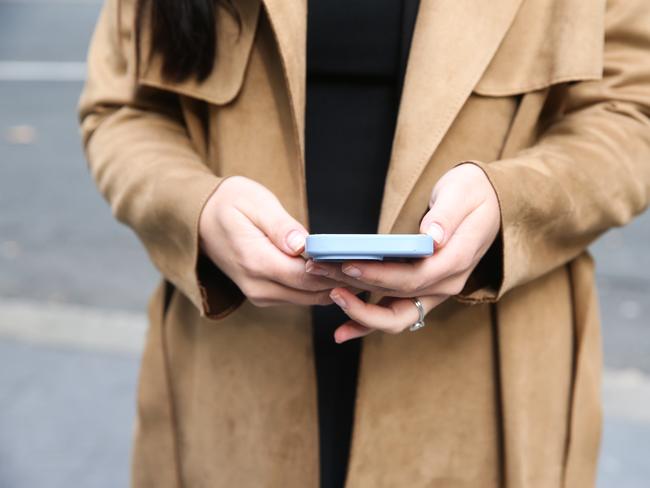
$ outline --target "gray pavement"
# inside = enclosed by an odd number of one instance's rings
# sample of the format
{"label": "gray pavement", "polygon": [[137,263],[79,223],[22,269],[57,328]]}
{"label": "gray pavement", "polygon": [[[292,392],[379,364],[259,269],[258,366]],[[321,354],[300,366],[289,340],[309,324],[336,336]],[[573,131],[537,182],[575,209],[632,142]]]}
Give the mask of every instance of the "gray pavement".
{"label": "gray pavement", "polygon": [[[115,222],[109,207],[94,186],[82,154],[75,109],[81,86],[79,82],[58,83],[36,82],[0,82],[0,206],[3,210],[0,214],[0,296],[22,297],[141,310],[147,293],[157,276],[131,230]],[[31,127],[31,142],[20,144],[14,142],[16,127]]]}
{"label": "gray pavement", "polygon": [[591,249],[596,261],[597,278],[603,325],[603,341],[606,365],[615,368],[636,368],[650,374],[650,212],[646,212],[624,228],[612,230],[596,242]]}
{"label": "gray pavement", "polygon": [[[52,66],[42,63],[83,62],[88,41],[100,4],[89,0],[0,0],[0,227],[0,488],[79,486],[90,487],[127,486],[128,459],[135,402],[134,394],[146,303],[158,277],[131,230],[117,223],[93,184],[81,152],[75,112],[81,81],[59,81],[54,69],[51,81],[40,75],[41,81],[2,81],[3,62],[36,62],[46,75]],[[597,263],[607,373],[604,391],[606,420],[599,487],[650,487],[650,402],[650,213],[646,213],[626,228],[612,230],[592,247]]]}
{"label": "gray pavement", "polygon": [[134,399],[138,358],[132,355],[105,353],[62,347],[45,347],[24,342],[5,340],[0,342],[0,406],[0,486],[7,488],[34,488],[38,487],[59,488],[114,488],[128,486],[130,443],[133,425]]}

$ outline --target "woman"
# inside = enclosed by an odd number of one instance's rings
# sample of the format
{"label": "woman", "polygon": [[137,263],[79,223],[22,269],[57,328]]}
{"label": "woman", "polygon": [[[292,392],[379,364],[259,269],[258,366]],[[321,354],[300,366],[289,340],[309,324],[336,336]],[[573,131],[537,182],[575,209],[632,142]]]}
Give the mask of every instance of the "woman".
{"label": "woman", "polygon": [[[594,485],[600,429],[600,339],[592,262],[585,248],[606,229],[626,223],[649,204],[650,181],[650,5],[644,0],[591,1],[543,0],[422,0],[419,6],[397,116],[391,101],[371,106],[385,111],[370,142],[351,137],[350,153],[377,143],[395,115],[391,151],[377,149],[376,164],[389,157],[376,229],[378,233],[431,233],[438,245],[434,256],[412,263],[315,264],[301,256],[311,217],[337,199],[348,198],[351,216],[365,199],[356,194],[382,171],[371,161],[349,161],[333,110],[326,114],[327,134],[320,134],[317,83],[312,49],[320,2],[310,2],[309,28],[306,2],[285,0],[159,1],[107,0],[90,47],[88,79],[79,105],[89,169],[117,218],[137,233],[163,277],[149,304],[150,326],[142,365],[133,464],[133,486],[336,486],[371,486],[585,487]],[[322,353],[333,348],[318,333],[324,328],[350,350],[338,379],[333,368],[344,359]],[[369,18],[395,18],[389,2],[374,2],[366,7]],[[325,383],[346,378],[347,392],[335,406]],[[408,7],[402,6],[399,23],[390,24],[402,41],[409,39]],[[319,326],[320,317],[338,306],[346,322]],[[426,326],[416,332],[407,331],[420,317],[414,298],[422,304]],[[399,61],[392,57],[388,77],[399,85]],[[352,187],[341,197],[333,186],[339,179]],[[324,154],[342,154],[346,161],[332,160],[329,174]],[[357,377],[353,344],[362,338]],[[351,428],[349,455],[346,451],[346,420]],[[366,223],[373,210],[353,216]],[[319,167],[327,182],[311,179]],[[332,101],[347,110],[355,102]],[[350,39],[343,25],[336,38]],[[334,94],[325,87],[320,101]],[[362,175],[346,180],[359,167]]]}

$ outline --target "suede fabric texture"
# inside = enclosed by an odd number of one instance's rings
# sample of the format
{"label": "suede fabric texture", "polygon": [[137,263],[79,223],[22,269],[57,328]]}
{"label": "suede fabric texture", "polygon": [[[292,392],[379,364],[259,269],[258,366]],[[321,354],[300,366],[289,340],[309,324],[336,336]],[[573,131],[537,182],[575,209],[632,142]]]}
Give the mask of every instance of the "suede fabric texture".
{"label": "suede fabric texture", "polygon": [[[427,314],[425,329],[395,335],[373,333],[363,339],[347,487],[589,487],[595,484],[601,424],[601,343],[593,263],[585,248],[606,229],[626,223],[648,205],[650,192],[650,4],[644,0],[422,0],[416,23],[378,227],[379,233],[417,233],[432,187],[445,171],[466,160],[481,167],[498,193],[502,223],[500,235],[461,293]],[[160,59],[144,55],[136,67],[133,0],[106,0],[89,51],[87,81],[78,106],[89,171],[117,219],[135,231],[162,277],[149,303],[149,329],[140,375],[132,470],[133,487],[317,487],[319,455],[315,373],[309,308],[296,306],[258,308],[198,250],[198,221],[205,202],[226,177],[242,174],[267,186],[308,230],[304,161],[305,60],[306,1],[299,0],[238,0],[239,22],[224,8],[218,8],[218,51],[214,71],[205,82],[171,83],[160,75]]]}

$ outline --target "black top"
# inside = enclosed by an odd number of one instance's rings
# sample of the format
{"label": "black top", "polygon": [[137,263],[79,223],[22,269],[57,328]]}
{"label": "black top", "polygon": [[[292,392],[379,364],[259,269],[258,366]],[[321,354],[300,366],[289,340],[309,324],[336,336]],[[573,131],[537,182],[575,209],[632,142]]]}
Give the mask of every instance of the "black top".
{"label": "black top", "polygon": [[343,0],[311,0],[308,5],[306,138],[307,186],[311,233],[375,233],[392,142],[404,70],[418,2],[410,0],[374,0],[370,2]]}
{"label": "black top", "polygon": [[[418,5],[418,0],[309,0],[307,35],[306,161],[307,185],[310,233],[376,233],[385,177],[389,161],[403,78]],[[341,488],[344,484],[348,458],[359,354],[362,340],[358,339],[339,345],[333,341],[333,330],[348,319],[336,305],[312,307],[315,357],[318,380],[321,469],[321,488]]]}

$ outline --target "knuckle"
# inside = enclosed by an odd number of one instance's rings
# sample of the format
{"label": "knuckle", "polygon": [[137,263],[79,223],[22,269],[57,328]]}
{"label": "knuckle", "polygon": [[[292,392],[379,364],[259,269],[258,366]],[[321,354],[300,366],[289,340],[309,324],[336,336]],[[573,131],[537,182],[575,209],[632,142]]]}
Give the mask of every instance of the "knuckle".
{"label": "knuckle", "polygon": [[252,283],[248,282],[243,285],[241,289],[244,294],[253,305],[259,307],[263,307],[267,306],[269,302],[269,298],[263,291],[259,285]]}
{"label": "knuckle", "polygon": [[249,256],[243,250],[242,246],[233,246],[233,253],[231,259],[238,267],[246,271],[248,267],[248,262]]}
{"label": "knuckle", "polygon": [[316,281],[312,276],[308,275],[304,269],[299,269],[301,270],[297,270],[293,273],[292,280],[300,289],[311,291],[316,291],[318,288]]}
{"label": "knuckle", "polygon": [[308,275],[303,269],[298,271],[292,272],[289,278],[292,287],[305,291],[310,292],[318,292],[322,290],[322,287],[319,287],[318,281],[315,277]]}
{"label": "knuckle", "polygon": [[410,291],[402,289],[400,290],[395,290],[391,291],[391,296],[395,297],[396,298],[410,298],[420,294],[418,291]]}
{"label": "knuckle", "polygon": [[402,328],[398,326],[392,325],[383,330],[389,334],[394,335],[395,335],[399,334],[402,330]]}
{"label": "knuckle", "polygon": [[267,302],[263,299],[258,298],[249,296],[248,298],[251,303],[252,304],[256,307],[261,308],[263,308],[267,306]]}
{"label": "knuckle", "polygon": [[383,286],[386,284],[384,279],[379,275],[378,275],[372,270],[366,270],[363,275],[360,279],[352,278],[348,275],[342,273],[342,278],[346,279],[351,282],[361,282],[367,285],[376,286]]}
{"label": "knuckle", "polygon": [[254,290],[254,286],[252,284],[249,280],[246,280],[238,284],[242,292],[249,300],[253,297],[255,296]]}
{"label": "knuckle", "polygon": [[334,303],[333,302],[329,295],[329,289],[328,291],[322,292],[316,295],[316,304],[321,305],[328,305],[332,303]]}
{"label": "knuckle", "polygon": [[464,287],[465,283],[463,280],[454,280],[451,284],[449,291],[450,295],[457,295],[461,293]]}
{"label": "knuckle", "polygon": [[241,266],[246,272],[248,274],[252,276],[257,276],[260,272],[259,260],[256,253],[246,253],[239,250],[239,261]]}
{"label": "knuckle", "polygon": [[460,257],[459,256],[459,261],[460,269],[465,270],[469,269],[473,264],[473,256],[472,256],[468,253],[462,253]]}
{"label": "knuckle", "polygon": [[466,269],[466,263],[468,262],[468,258],[465,253],[460,252],[456,251],[449,255],[449,266],[452,270],[456,271]]}
{"label": "knuckle", "polygon": [[410,294],[417,292],[421,288],[421,284],[420,280],[418,276],[414,274],[415,275],[411,275],[405,280],[403,288],[404,288],[404,291]]}

